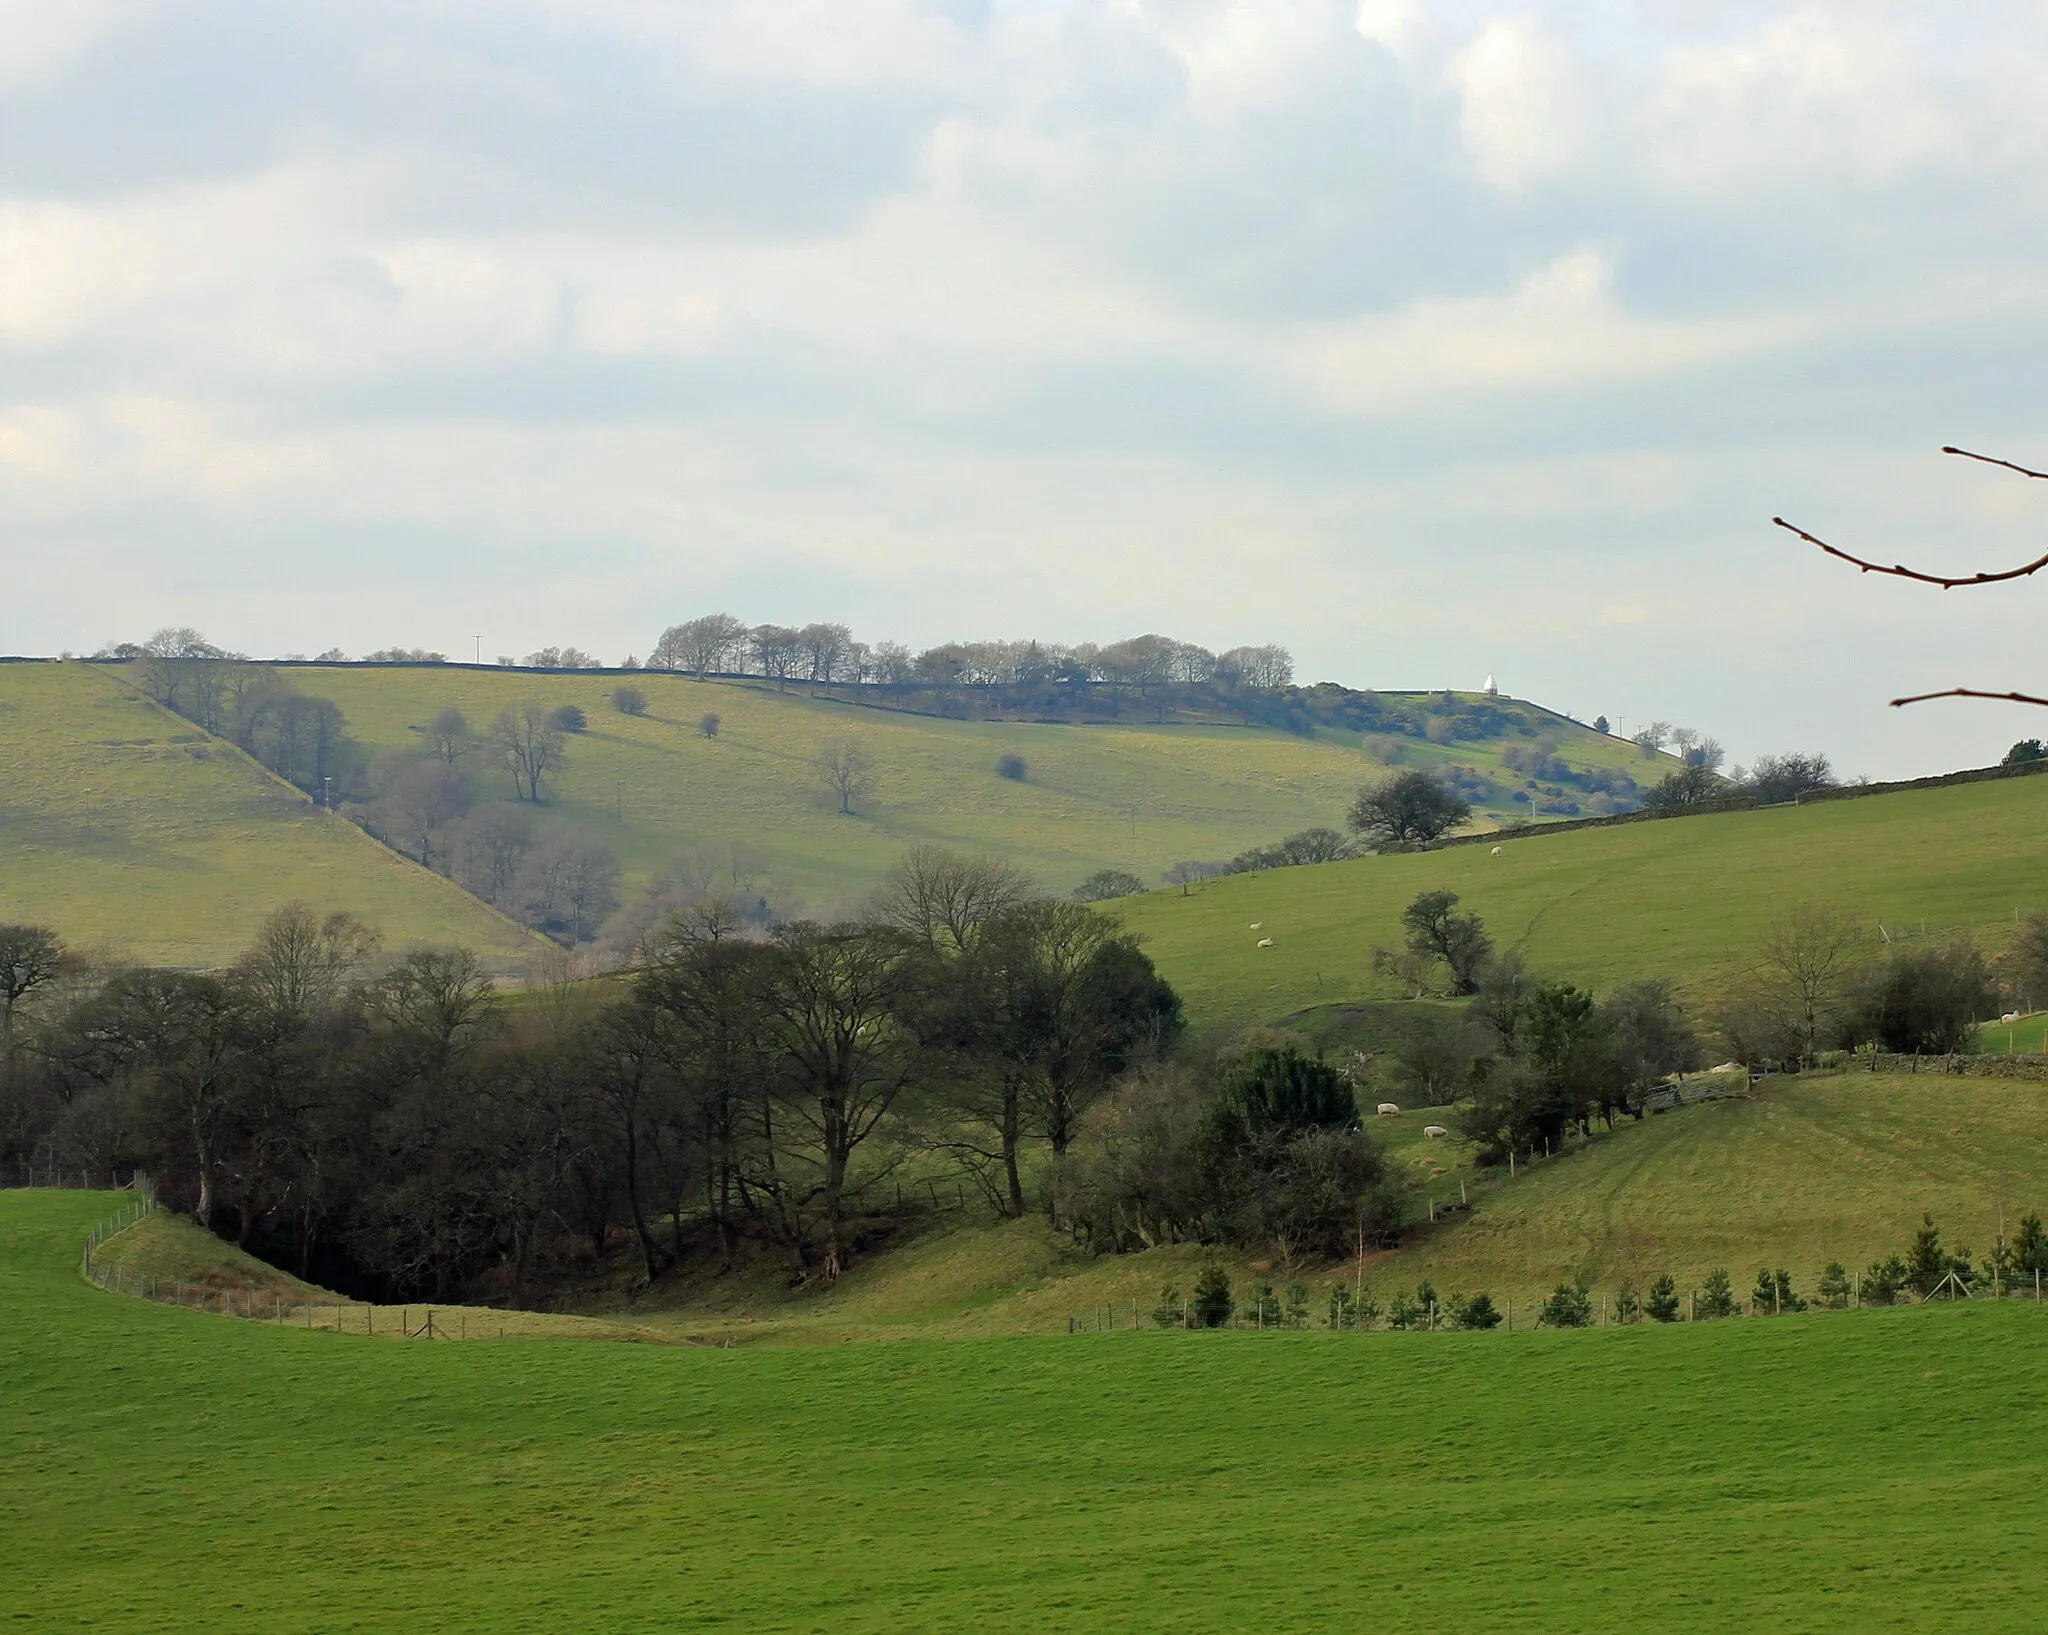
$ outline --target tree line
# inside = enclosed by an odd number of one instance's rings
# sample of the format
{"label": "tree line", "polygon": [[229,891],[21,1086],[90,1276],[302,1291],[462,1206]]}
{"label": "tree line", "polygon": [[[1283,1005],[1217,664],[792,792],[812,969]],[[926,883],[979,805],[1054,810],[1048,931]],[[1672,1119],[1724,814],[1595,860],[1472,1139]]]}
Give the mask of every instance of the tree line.
{"label": "tree line", "polygon": [[1006,1214],[1047,1203],[1041,1173],[1070,1150],[1088,1113],[1127,1070],[1171,1052],[1181,1032],[1179,1001],[1129,935],[1090,908],[1038,897],[1002,865],[930,851],[911,856],[866,917],[842,924],[789,923],[761,932],[722,895],[703,896],[649,934],[633,975],[573,982],[560,970],[503,993],[472,952],[448,947],[383,956],[376,933],[347,914],[280,909],[233,967],[212,973],[98,966],[70,955],[46,928],[0,929],[0,968],[9,971],[0,1076],[0,1165],[150,1171],[166,1198],[270,1260],[347,1289],[442,1298],[457,1290],[524,1298],[536,1281],[624,1246],[649,1280],[687,1261],[773,1253],[799,1278],[833,1278],[900,1216],[893,1183],[909,1173],[961,1174]]}

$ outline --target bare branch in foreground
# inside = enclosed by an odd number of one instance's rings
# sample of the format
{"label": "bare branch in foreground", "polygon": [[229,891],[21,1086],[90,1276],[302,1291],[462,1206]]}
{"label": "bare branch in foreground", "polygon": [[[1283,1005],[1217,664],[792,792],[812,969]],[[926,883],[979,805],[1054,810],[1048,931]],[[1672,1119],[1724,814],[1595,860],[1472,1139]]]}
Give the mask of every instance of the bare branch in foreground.
{"label": "bare branch in foreground", "polygon": [[1965,688],[1954,688],[1926,694],[1896,698],[1890,701],[1891,707],[1898,707],[1936,699],[1952,697],[2011,702],[2048,707],[2048,698],[2037,697],[2016,692],[2001,693]]}
{"label": "bare branch in foreground", "polygon": [[[2048,553],[2022,566],[2009,570],[1952,577],[1920,572],[1900,564],[1886,565],[1862,558],[1836,547],[1779,517],[1773,517],[1773,523],[1832,556],[1856,566],[1862,572],[1873,572],[1937,586],[1943,589],[2013,580],[2029,576],[2048,566]],[[1952,446],[1944,446],[1942,452],[2006,469],[2029,478],[2048,480],[2048,474],[2001,459]],[[1963,696],[2004,696],[1966,694]],[[1952,696],[1947,693],[1926,696]]]}

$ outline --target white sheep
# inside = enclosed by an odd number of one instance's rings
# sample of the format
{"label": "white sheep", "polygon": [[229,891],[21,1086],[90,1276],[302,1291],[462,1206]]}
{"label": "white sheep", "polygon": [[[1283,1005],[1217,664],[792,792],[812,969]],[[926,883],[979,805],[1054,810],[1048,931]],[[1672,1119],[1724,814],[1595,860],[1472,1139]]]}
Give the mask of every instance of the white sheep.
{"label": "white sheep", "polygon": [[1263,922],[1253,922],[1248,928],[1255,932],[1263,930]]}
{"label": "white sheep", "polygon": [[1491,855],[1497,857],[1503,855],[1504,848],[1496,844],[1491,850]]}
{"label": "white sheep", "polygon": [[1398,1116],[1400,1112],[1398,1105],[1391,1102],[1379,1102],[1377,1106],[1377,1116]]}
{"label": "white sheep", "polygon": [[1270,937],[1260,938],[1256,946],[1259,948],[1264,949],[1275,947],[1274,939]]}
{"label": "white sheep", "polygon": [[2021,1013],[2017,1011],[2003,1014],[1999,1019],[2001,1023],[2006,1024],[2014,1023],[2021,1018]]}
{"label": "white sheep", "polygon": [[1439,1125],[1432,1124],[1425,1126],[1423,1134],[1426,1138],[1431,1140],[1447,1138],[1450,1133],[1446,1127]]}

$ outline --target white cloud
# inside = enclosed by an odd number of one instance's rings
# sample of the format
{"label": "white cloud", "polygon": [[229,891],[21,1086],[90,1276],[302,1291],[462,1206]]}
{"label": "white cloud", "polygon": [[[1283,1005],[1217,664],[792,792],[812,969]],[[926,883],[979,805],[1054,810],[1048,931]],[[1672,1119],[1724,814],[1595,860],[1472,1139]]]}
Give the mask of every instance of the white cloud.
{"label": "white cloud", "polygon": [[1496,19],[1487,23],[1449,65],[1449,80],[1461,99],[1461,129],[1467,151],[1482,178],[1497,187],[1517,188],[1562,170],[1579,156],[1594,126],[1590,92],[1582,64],[1566,46],[1527,20]]}
{"label": "white cloud", "polygon": [[[1893,552],[2028,555],[2042,496],[1921,453],[1950,440],[2048,460],[2035,386],[2048,345],[2048,26],[2024,9],[1980,19],[1965,39],[1915,7],[1473,9],[1418,0],[555,1],[318,9],[276,0],[273,37],[175,7],[0,7],[0,109],[10,134],[0,251],[0,529],[35,565],[0,612],[0,647],[87,645],[115,632],[190,621],[250,650],[460,643],[478,617],[494,652],[558,641],[644,652],[651,621],[721,602],[753,618],[849,617],[871,638],[1023,630],[1093,640],[1153,627],[1210,642],[1287,640],[1307,673],[1384,686],[1495,669],[1562,706],[1693,720],[1739,750],[1827,747],[1851,770],[1907,770],[1987,752],[1881,710],[1892,671],[2025,681],[2036,645],[2022,597],[1912,599],[1835,572],[1770,535],[1773,511]],[[1672,667],[1674,631],[1717,659]],[[61,565],[89,539],[90,574]]]}

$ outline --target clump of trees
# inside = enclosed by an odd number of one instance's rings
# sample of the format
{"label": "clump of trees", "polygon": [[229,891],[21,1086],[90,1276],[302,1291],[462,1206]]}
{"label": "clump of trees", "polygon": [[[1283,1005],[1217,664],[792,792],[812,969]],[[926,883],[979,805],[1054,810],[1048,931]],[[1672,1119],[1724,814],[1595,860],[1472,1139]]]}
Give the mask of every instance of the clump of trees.
{"label": "clump of trees", "polygon": [[1137,875],[1126,870],[1107,868],[1095,872],[1074,889],[1072,895],[1077,902],[1100,902],[1143,893],[1147,888],[1144,881]]}
{"label": "clump of trees", "polygon": [[0,950],[14,954],[0,1063],[0,1165],[151,1172],[167,1200],[268,1258],[350,1290],[444,1298],[456,1290],[521,1297],[535,1279],[623,1250],[649,1279],[694,1256],[729,1262],[750,1245],[784,1259],[793,1276],[832,1279],[901,1212],[893,1181],[904,1163],[983,1153],[993,1200],[1010,1213],[1028,1208],[1026,1152],[1060,1156],[1119,1079],[1168,1053],[1180,1030],[1179,1002],[1132,940],[1096,911],[1018,891],[999,866],[927,856],[873,915],[843,924],[754,927],[725,895],[701,897],[646,938],[644,967],[626,984],[581,983],[565,962],[509,998],[473,954],[454,948],[383,954],[374,931],[347,915],[281,909],[232,968],[212,974],[88,965],[40,928],[0,928]]}
{"label": "clump of trees", "polygon": [[1347,822],[1368,846],[1381,852],[1413,849],[1434,842],[1471,817],[1470,802],[1446,789],[1426,772],[1413,769],[1398,773],[1381,784],[1361,789],[1348,813]]}
{"label": "clump of trees", "polygon": [[1236,874],[1344,860],[1358,855],[1353,844],[1333,828],[1316,826],[1291,834],[1268,846],[1248,849],[1221,866],[1221,874]]}

